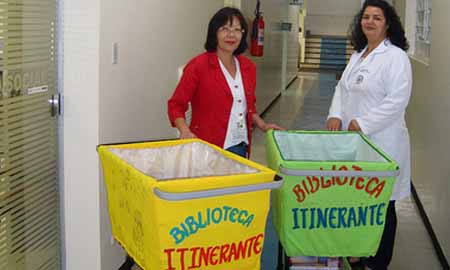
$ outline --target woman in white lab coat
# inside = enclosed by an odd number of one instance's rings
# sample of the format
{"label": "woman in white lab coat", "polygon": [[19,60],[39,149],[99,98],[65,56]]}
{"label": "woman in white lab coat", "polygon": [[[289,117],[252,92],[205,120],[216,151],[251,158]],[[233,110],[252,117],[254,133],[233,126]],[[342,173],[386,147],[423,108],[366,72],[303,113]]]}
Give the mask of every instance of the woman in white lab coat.
{"label": "woman in white lab coat", "polygon": [[383,0],[367,0],[356,17],[352,26],[352,44],[356,51],[352,56],[336,88],[327,122],[327,129],[333,131],[343,130],[360,131],[366,135],[379,147],[394,159],[400,166],[400,175],[397,179],[387,212],[385,227],[379,249],[376,255],[364,260],[365,265],[371,269],[382,270],[387,269],[392,257],[396,226],[395,201],[407,197],[410,193],[410,147],[408,130],[405,123],[405,110],[408,104],[411,92],[412,84],[411,66],[406,52],[408,45],[404,31],[398,16],[392,6]]}

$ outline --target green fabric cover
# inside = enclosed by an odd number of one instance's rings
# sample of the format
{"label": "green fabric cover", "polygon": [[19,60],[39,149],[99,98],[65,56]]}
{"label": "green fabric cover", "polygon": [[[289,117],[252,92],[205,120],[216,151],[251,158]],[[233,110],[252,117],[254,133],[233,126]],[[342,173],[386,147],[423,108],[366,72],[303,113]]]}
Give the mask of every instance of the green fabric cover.
{"label": "green fabric cover", "polygon": [[[395,174],[398,170],[398,165],[360,133],[348,132],[302,131],[268,131],[267,136],[266,152],[269,167],[277,171],[284,179],[284,185],[273,193],[273,208],[274,222],[280,240],[288,256],[367,256],[374,255],[378,248],[384,226],[386,211],[395,181],[395,176],[380,176],[384,174]],[[373,174],[368,177],[350,175],[355,172]],[[296,174],[310,173],[314,170],[314,175],[296,176]],[[345,174],[341,176],[330,176],[336,172]],[[320,176],[321,173],[329,176]],[[289,172],[281,173],[287,169]]]}

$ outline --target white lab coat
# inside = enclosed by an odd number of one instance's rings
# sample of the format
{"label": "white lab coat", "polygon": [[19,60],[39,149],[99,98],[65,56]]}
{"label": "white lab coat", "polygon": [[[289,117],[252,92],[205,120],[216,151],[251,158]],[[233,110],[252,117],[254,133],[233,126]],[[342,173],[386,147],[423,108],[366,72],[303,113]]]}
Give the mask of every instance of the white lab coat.
{"label": "white lab coat", "polygon": [[408,104],[412,87],[412,74],[410,62],[406,53],[386,39],[364,59],[360,58],[367,48],[359,53],[355,52],[352,56],[336,88],[328,118],[335,117],[342,119],[342,129],[347,130],[350,120],[355,119],[358,123],[363,133],[367,135],[372,141],[398,163],[400,168],[400,174],[396,181],[390,200],[398,200],[408,196],[410,192],[410,146],[408,130],[405,121],[405,110]]}

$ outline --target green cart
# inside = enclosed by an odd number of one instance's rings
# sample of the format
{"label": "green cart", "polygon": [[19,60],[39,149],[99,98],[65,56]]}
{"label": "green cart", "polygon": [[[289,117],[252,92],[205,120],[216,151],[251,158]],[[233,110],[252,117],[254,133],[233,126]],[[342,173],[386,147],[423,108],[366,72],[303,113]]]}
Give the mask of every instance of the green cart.
{"label": "green cart", "polygon": [[268,166],[277,171],[285,179],[282,188],[274,191],[272,206],[275,226],[282,246],[287,256],[313,256],[342,257],[349,256],[362,257],[374,255],[377,251],[383,230],[387,208],[398,171],[398,164],[375,146],[363,134],[352,132],[303,131],[269,131],[267,135],[267,151]]}

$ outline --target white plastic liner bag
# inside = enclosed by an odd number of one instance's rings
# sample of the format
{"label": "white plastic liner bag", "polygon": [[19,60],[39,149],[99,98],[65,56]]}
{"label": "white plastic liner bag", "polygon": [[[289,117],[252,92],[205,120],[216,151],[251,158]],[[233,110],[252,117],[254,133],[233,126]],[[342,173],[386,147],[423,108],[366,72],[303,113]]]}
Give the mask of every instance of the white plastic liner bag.
{"label": "white plastic liner bag", "polygon": [[252,174],[260,171],[225,156],[219,152],[205,144],[195,142],[190,143],[155,148],[137,149],[124,149],[110,148],[110,151],[141,172],[158,180],[164,180],[184,178],[194,178],[210,176],[220,176],[240,174]]}
{"label": "white plastic liner bag", "polygon": [[386,162],[386,160],[378,153],[359,135],[355,133],[317,134],[294,133],[282,132],[274,133],[275,140],[279,148],[281,155],[284,160],[306,161],[345,161]]}

